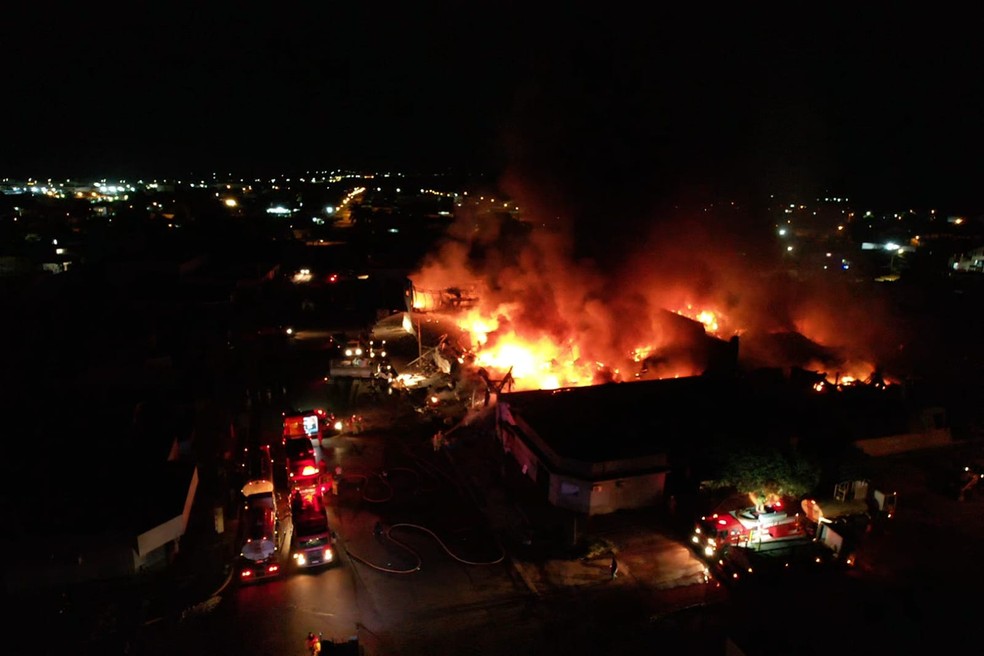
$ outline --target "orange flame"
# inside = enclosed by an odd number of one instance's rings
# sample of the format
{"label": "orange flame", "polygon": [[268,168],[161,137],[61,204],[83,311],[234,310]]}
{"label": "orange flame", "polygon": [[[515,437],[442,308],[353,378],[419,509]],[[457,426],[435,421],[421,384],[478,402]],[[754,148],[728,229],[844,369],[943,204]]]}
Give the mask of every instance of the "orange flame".
{"label": "orange flame", "polygon": [[675,313],[699,322],[704,325],[706,331],[711,334],[717,335],[722,333],[722,325],[726,321],[723,315],[719,312],[713,310],[707,309],[696,310],[692,304],[687,304],[685,309],[678,309]]}
{"label": "orange flame", "polygon": [[[621,381],[623,368],[629,371],[629,378],[674,378],[699,375],[701,370],[689,363],[661,361],[658,357],[659,347],[651,343],[639,345],[623,355],[623,362],[607,362],[585,355],[585,349],[572,337],[562,340],[543,334],[521,334],[509,317],[518,310],[518,306],[501,305],[494,312],[486,313],[477,308],[468,309],[456,318],[457,325],[466,334],[475,366],[482,367],[500,378],[508,372],[512,375],[514,391],[586,386],[608,381]],[[695,314],[717,328],[717,313],[710,311],[700,311]]]}

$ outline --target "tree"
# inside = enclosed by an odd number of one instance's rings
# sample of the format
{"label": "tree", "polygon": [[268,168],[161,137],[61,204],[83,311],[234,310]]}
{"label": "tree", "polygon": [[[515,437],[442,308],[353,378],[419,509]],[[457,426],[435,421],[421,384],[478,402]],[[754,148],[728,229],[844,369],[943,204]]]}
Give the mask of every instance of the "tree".
{"label": "tree", "polygon": [[728,456],[722,460],[719,477],[711,484],[715,488],[732,487],[742,494],[748,494],[760,512],[770,500],[788,497],[799,497],[813,491],[820,479],[820,464],[798,451],[785,452],[773,447],[757,445],[740,444],[732,447]]}

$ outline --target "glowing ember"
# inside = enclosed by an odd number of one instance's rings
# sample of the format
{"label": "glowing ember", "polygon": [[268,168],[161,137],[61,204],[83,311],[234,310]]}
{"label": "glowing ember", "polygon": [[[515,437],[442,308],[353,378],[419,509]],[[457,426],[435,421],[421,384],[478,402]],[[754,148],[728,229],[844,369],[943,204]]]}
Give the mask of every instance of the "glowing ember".
{"label": "glowing ember", "polygon": [[829,389],[842,389],[848,387],[864,385],[883,389],[890,385],[898,384],[895,380],[881,374],[873,364],[865,362],[852,362],[844,363],[834,371],[829,371],[825,364],[813,362],[806,369],[811,370],[824,377],[824,380],[818,382],[813,385],[813,389],[819,392]]}

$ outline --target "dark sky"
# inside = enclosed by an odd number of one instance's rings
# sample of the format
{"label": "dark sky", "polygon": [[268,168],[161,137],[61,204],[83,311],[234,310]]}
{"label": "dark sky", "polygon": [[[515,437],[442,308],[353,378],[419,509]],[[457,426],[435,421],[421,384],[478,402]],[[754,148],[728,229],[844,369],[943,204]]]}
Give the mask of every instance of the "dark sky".
{"label": "dark sky", "polygon": [[159,174],[213,170],[245,173],[339,167],[421,170],[467,167],[525,175],[560,197],[600,181],[621,195],[644,186],[657,197],[720,196],[777,192],[813,195],[824,191],[899,206],[930,205],[977,211],[982,173],[984,60],[972,19],[926,10],[908,15],[891,6],[790,12],[785,4],[675,13],[641,3],[562,3],[530,10],[527,3],[317,3],[316,9],[288,3],[238,4],[206,2],[106,4],[28,4],[9,9],[0,37],[6,117],[0,176]]}

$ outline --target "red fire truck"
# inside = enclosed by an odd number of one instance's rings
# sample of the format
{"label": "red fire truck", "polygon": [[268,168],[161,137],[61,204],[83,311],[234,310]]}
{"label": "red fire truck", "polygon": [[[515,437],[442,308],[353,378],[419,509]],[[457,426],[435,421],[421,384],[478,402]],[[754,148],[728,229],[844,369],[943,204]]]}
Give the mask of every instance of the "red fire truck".
{"label": "red fire truck", "polygon": [[303,568],[327,565],[335,563],[334,534],[329,525],[327,509],[324,503],[323,489],[310,487],[294,490],[291,499],[291,507],[293,531],[292,557],[296,567]]}
{"label": "red fire truck", "polygon": [[284,442],[293,438],[306,437],[312,440],[317,440],[320,444],[321,436],[321,426],[322,418],[318,411],[314,410],[308,411],[299,411],[291,413],[284,413],[283,420],[283,438]]}
{"label": "red fire truck", "polygon": [[273,482],[265,480],[255,480],[248,483],[243,489],[245,504],[242,519],[244,533],[239,562],[240,581],[246,582],[280,576],[281,572],[279,554],[281,539],[277,509],[277,500]]}
{"label": "red fire truck", "polygon": [[713,514],[702,517],[696,523],[691,541],[703,556],[710,559],[719,556],[723,548],[730,545],[754,549],[759,549],[766,545],[782,542],[813,539],[801,514],[787,512],[780,501],[774,505],[768,506],[761,512],[753,507]]}

